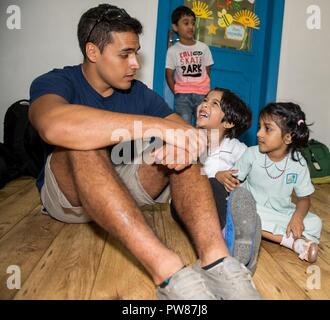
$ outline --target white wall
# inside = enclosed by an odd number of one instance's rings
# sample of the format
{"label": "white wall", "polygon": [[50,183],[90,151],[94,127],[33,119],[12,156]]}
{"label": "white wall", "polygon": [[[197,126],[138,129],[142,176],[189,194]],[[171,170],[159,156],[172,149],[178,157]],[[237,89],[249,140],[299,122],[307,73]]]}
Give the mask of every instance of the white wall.
{"label": "white wall", "polygon": [[[315,124],[310,128],[313,131],[311,136],[330,146],[330,35],[330,0],[286,0],[280,65],[277,96],[277,100],[288,101],[293,101],[301,105],[306,114],[307,120]],[[310,15],[305,12],[310,5],[318,5],[321,10],[321,30],[308,30],[306,22]]]}
{"label": "white wall", "polygon": [[[80,63],[82,59],[76,34],[80,16],[88,9],[102,3],[110,3],[126,9],[129,14],[140,20],[144,27],[144,32],[140,39],[141,44],[140,59],[142,67],[137,77],[152,88],[157,14],[158,0],[113,0],[109,1],[95,0],[0,0],[0,141],[3,141],[3,121],[6,109],[15,101],[24,98],[29,98],[29,86],[34,78],[56,67],[61,68],[66,65],[72,65]],[[17,5],[21,8],[22,30],[9,30],[6,23],[9,16],[7,9],[9,5]]]}
{"label": "white wall", "polygon": [[[0,0],[0,141],[2,141],[3,129],[2,122],[6,110],[12,102],[29,96],[29,85],[35,77],[55,67],[61,67],[81,62],[81,56],[76,35],[76,28],[81,14],[89,8],[107,1],[98,0]],[[278,100],[293,101],[300,104],[305,112],[309,121],[314,123],[312,137],[316,138],[330,146],[330,132],[329,128],[330,116],[330,18],[330,0],[286,0],[281,57],[278,86]],[[153,78],[155,38],[158,0],[110,0],[111,3],[125,8],[132,15],[138,18],[144,24],[144,33],[141,38],[141,55],[142,69],[138,77],[151,87]],[[10,30],[6,28],[7,8],[11,4],[20,5],[22,17],[22,30]],[[308,30],[306,24],[308,16],[306,12],[308,5],[320,5],[322,16],[322,30]]]}

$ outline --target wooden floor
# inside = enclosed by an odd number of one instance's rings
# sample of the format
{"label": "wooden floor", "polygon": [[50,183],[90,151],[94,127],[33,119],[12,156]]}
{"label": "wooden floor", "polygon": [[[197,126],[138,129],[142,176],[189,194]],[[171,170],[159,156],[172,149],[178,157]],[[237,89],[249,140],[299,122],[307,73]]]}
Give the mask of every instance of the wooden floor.
{"label": "wooden floor", "polygon": [[[0,191],[0,299],[155,299],[155,289],[152,282],[136,259],[115,240],[95,224],[67,225],[56,221],[40,213],[40,200],[33,180],[29,178],[21,178],[10,183]],[[263,297],[267,299],[330,299],[330,185],[316,186],[316,191],[312,198],[312,210],[320,216],[323,221],[323,229],[318,260],[314,265],[303,262],[291,251],[270,242],[262,241],[258,265],[254,280]],[[157,234],[167,245],[178,253],[187,264],[193,263],[196,258],[187,238],[169,215],[167,206],[162,205],[144,209],[145,217]],[[21,273],[21,289],[11,289],[10,284],[20,285],[12,279],[17,273],[13,266],[19,266]]]}

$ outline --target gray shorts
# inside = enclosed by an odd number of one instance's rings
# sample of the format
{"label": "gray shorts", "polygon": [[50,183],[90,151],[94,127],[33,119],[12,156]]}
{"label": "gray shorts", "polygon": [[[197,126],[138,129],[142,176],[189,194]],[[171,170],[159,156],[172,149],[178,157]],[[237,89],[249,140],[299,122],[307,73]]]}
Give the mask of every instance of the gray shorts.
{"label": "gray shorts", "polygon": [[[44,184],[41,190],[41,200],[43,205],[46,210],[43,210],[44,213],[49,215],[58,220],[67,223],[86,223],[92,221],[92,220],[86,213],[82,207],[73,207],[60,189],[53,173],[51,170],[50,165],[51,155],[49,155],[46,162]],[[170,198],[170,191],[169,184],[162,192],[157,199],[153,199],[146,193],[139,180],[138,171],[140,164],[138,160],[137,163],[116,165],[114,167],[119,176],[122,180],[139,207],[146,205],[152,205],[158,203],[167,203]]]}

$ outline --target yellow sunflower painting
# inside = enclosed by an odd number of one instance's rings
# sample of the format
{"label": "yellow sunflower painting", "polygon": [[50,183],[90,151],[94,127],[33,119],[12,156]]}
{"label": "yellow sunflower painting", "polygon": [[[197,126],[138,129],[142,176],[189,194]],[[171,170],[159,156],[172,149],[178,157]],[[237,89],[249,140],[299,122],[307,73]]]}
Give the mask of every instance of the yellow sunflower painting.
{"label": "yellow sunflower painting", "polygon": [[204,2],[200,1],[193,1],[192,4],[192,11],[195,13],[196,17],[196,18],[207,19],[212,19],[212,15],[213,13],[209,8],[208,4]]}
{"label": "yellow sunflower painting", "polygon": [[248,10],[241,10],[237,12],[236,12],[233,18],[234,18],[235,21],[241,23],[243,26],[248,27],[254,29],[259,29],[260,21],[259,17],[253,12]]}

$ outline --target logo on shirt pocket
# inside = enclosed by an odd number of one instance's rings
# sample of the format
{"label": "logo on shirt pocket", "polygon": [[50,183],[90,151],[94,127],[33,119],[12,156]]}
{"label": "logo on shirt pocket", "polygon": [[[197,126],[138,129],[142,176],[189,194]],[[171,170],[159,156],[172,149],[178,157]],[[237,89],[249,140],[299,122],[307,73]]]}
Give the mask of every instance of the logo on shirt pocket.
{"label": "logo on shirt pocket", "polygon": [[286,175],[286,184],[293,184],[297,182],[298,174],[294,173],[290,173]]}

